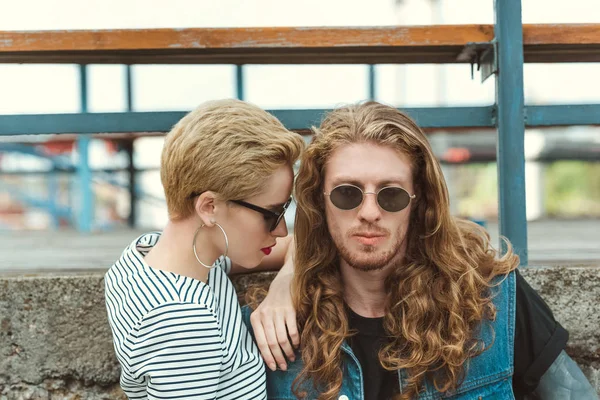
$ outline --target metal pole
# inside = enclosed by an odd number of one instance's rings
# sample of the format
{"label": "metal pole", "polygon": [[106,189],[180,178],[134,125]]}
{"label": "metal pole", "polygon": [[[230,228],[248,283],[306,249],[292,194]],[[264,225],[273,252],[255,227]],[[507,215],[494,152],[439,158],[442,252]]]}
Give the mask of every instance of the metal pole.
{"label": "metal pole", "polygon": [[51,224],[52,228],[56,230],[60,227],[60,217],[58,211],[58,207],[59,181],[59,175],[57,171],[53,168],[51,172],[47,177],[48,201],[49,206],[52,219],[51,220]]}
{"label": "metal pole", "polygon": [[132,76],[131,65],[126,65],[126,93],[127,111],[131,112],[133,109],[133,104],[132,83]]}
{"label": "metal pole", "polygon": [[369,100],[375,100],[376,98],[376,76],[375,65],[371,64],[370,63],[368,70],[368,84]]}
{"label": "metal pole", "polygon": [[[90,138],[84,134],[80,134],[77,139],[77,146],[79,157],[77,168],[80,197],[79,201],[80,205],[80,212],[78,220],[80,232],[91,232],[93,219],[94,199],[92,185],[92,174],[89,163],[89,152]],[[81,112],[88,113],[88,104],[87,65],[79,65],[80,77],[80,90]]]}
{"label": "metal pole", "polygon": [[499,193],[499,218],[500,234],[509,239],[520,259],[521,265],[527,265],[528,261],[525,184],[524,129],[523,35],[521,9],[521,0],[495,0],[495,35],[497,43],[497,58],[498,72],[496,76],[496,92],[498,140],[497,152]]}
{"label": "metal pole", "polygon": [[[129,227],[134,228],[136,224],[137,214],[136,210],[137,206],[136,185],[136,174],[134,162],[134,139],[133,137],[123,142],[128,156],[129,187],[130,209],[128,220]],[[127,111],[132,113],[133,109],[132,75],[131,65],[126,65],[126,89]]]}
{"label": "metal pole", "polygon": [[245,100],[244,85],[244,76],[243,65],[236,65],[236,97],[240,100]]}

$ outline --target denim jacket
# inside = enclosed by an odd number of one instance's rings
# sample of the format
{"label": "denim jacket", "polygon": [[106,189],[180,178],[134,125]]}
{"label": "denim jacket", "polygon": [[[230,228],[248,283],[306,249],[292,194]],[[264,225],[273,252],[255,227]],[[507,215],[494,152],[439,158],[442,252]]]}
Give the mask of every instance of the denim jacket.
{"label": "denim jacket", "polygon": [[[473,400],[493,399],[497,400],[514,399],[512,385],[514,342],[516,281],[514,273],[510,273],[500,284],[492,289],[495,294],[494,301],[497,311],[496,319],[490,323],[482,324],[479,336],[489,348],[478,356],[471,359],[466,367],[465,379],[454,393],[438,393],[431,382],[425,382],[424,389],[417,399],[428,400],[440,399]],[[341,400],[364,400],[363,378],[360,364],[348,344],[344,343],[342,347],[343,381],[342,388],[337,397]],[[288,371],[278,370],[274,372],[267,369],[267,389],[268,399],[279,400],[289,400],[296,399],[292,391],[292,383],[303,367],[301,358],[298,353],[294,363],[288,362]],[[405,386],[406,376],[403,370],[399,370],[398,377],[401,390]],[[249,321],[250,310],[244,306],[244,320],[252,333]],[[310,385],[307,389],[309,394],[307,399],[314,399],[318,397]]]}

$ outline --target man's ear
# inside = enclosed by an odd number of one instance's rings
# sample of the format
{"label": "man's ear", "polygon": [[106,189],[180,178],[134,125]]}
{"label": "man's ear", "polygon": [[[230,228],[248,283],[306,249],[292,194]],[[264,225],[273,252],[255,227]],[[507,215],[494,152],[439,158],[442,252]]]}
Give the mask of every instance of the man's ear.
{"label": "man's ear", "polygon": [[206,191],[196,198],[194,207],[197,215],[207,227],[212,227],[216,219],[216,214],[218,207],[218,198],[216,193],[211,191]]}

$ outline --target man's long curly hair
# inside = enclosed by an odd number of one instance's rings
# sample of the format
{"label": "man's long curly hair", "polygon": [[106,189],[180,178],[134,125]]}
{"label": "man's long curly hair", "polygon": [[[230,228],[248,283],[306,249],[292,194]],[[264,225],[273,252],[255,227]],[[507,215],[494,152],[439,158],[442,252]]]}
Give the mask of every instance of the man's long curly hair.
{"label": "man's long curly hair", "polygon": [[341,345],[353,334],[349,328],[339,267],[339,254],[326,225],[324,195],[324,177],[328,159],[337,148],[351,143],[372,143],[390,147],[407,156],[411,160],[416,199],[412,206],[404,256],[385,281],[387,296],[385,307],[384,326],[388,338],[378,355],[383,368],[392,371],[405,370],[409,377],[398,399],[415,399],[428,379],[440,393],[454,389],[462,382],[466,360],[484,351],[486,344],[477,338],[478,326],[494,319],[496,312],[491,295],[492,277],[507,274],[518,266],[518,258],[507,243],[508,250],[502,258],[490,245],[490,238],[484,229],[473,223],[450,216],[449,197],[441,169],[423,132],[409,117],[394,108],[374,102],[367,102],[338,108],[327,115],[319,128],[313,128],[316,135],[302,157],[295,189],[297,199],[295,269],[292,291],[301,334],[303,369],[294,382],[293,389],[297,397],[304,397],[311,381],[320,393],[319,400],[336,399],[342,385],[343,372]]}

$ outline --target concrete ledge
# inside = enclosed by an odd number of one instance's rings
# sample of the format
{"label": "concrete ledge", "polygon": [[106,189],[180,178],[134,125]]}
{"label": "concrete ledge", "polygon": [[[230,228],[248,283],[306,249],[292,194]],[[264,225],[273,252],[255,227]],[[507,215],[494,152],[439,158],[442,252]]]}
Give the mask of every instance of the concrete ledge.
{"label": "concrete ledge", "polygon": [[[0,277],[0,400],[33,399],[126,399],[118,387],[119,367],[114,354],[104,301],[104,288],[102,274],[91,274]],[[557,318],[570,332],[569,353],[579,364],[600,394],[600,314],[595,310],[600,302],[600,267],[558,267],[532,268],[522,270],[523,275],[548,303],[555,313]],[[235,277],[234,282],[241,297],[248,284],[267,285],[273,277],[272,273],[259,273]]]}
{"label": "concrete ledge", "polygon": [[531,267],[522,269],[521,273],[533,288],[537,290],[553,311],[557,320],[570,332],[567,352],[580,366],[596,390],[600,395],[600,313],[598,309],[600,302],[600,265],[591,267]]}

